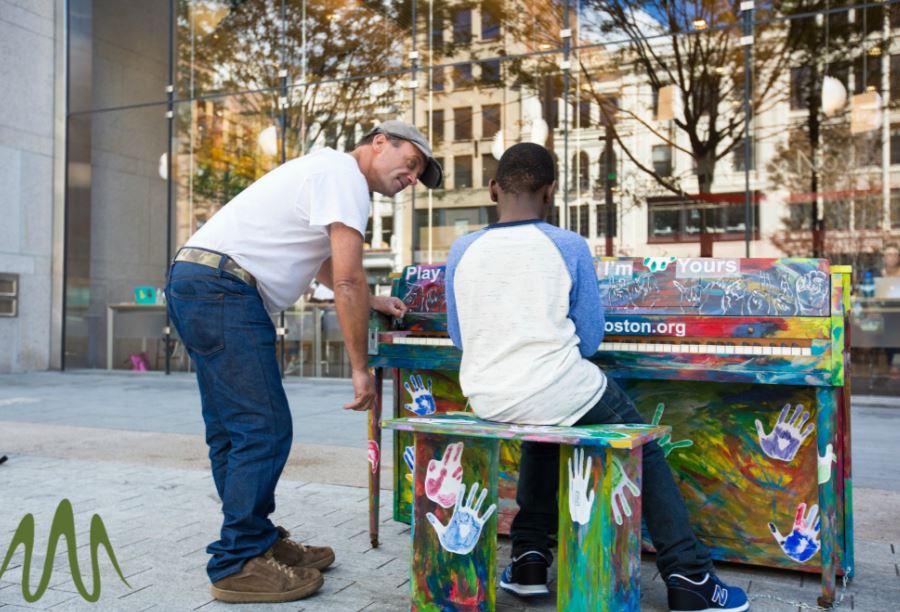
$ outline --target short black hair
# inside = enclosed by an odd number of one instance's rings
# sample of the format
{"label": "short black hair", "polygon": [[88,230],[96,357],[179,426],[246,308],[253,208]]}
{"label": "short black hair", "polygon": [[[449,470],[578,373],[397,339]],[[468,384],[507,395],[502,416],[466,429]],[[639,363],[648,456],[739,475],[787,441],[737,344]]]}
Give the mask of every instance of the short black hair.
{"label": "short black hair", "polygon": [[495,179],[504,192],[513,193],[534,193],[544,187],[552,184],[555,179],[555,162],[550,152],[543,146],[532,143],[520,143],[514,145],[505,151],[499,160]]}

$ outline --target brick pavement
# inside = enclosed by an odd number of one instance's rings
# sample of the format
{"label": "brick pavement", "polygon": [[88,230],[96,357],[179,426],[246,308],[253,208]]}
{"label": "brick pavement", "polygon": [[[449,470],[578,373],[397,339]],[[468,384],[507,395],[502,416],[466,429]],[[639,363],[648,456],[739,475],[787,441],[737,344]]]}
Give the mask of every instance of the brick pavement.
{"label": "brick pavement", "polygon": [[[123,376],[42,373],[0,378],[0,454],[11,455],[8,463],[0,467],[0,560],[21,517],[33,512],[36,523],[36,548],[29,582],[34,588],[41,575],[52,516],[60,500],[67,497],[74,507],[81,572],[89,589],[93,586],[89,570],[88,529],[93,513],[102,517],[130,588],[120,582],[103,551],[99,552],[103,594],[97,605],[84,601],[74,587],[64,549],[57,549],[49,589],[37,603],[27,605],[21,594],[23,552],[20,547],[0,582],[0,609],[113,610],[322,610],[327,612],[408,610],[409,527],[390,520],[390,492],[382,492],[382,545],[376,550],[369,547],[364,449],[352,447],[299,444],[278,490],[275,520],[290,529],[298,539],[327,543],[336,549],[337,563],[326,575],[325,587],[312,598],[289,604],[246,606],[219,605],[208,594],[205,547],[220,525],[218,499],[204,460],[202,436],[171,425],[173,415],[187,423],[197,415],[173,412],[173,402],[188,412],[196,390],[182,381],[164,389],[171,399],[159,404],[146,399],[162,381]],[[860,470],[867,483],[885,482],[885,488],[863,487],[855,488],[857,577],[850,583],[842,608],[876,612],[900,610],[900,494],[892,488],[898,465],[883,459],[894,451],[871,435],[858,440],[857,431],[889,432],[900,427],[900,410],[884,409],[854,432],[854,448],[870,450],[879,462]],[[756,611],[792,611],[814,606],[819,589],[818,576],[720,564],[719,574],[749,591]],[[333,405],[344,397],[339,386],[306,384],[287,387],[292,402],[335,414],[330,426],[337,429],[355,421]],[[642,610],[665,610],[665,591],[649,555],[642,565]],[[553,610],[553,599],[525,607],[521,601],[500,592],[498,610]],[[128,431],[128,415],[140,415],[141,431]],[[501,539],[499,561],[508,559],[508,541]],[[75,391],[66,394],[67,382]]]}

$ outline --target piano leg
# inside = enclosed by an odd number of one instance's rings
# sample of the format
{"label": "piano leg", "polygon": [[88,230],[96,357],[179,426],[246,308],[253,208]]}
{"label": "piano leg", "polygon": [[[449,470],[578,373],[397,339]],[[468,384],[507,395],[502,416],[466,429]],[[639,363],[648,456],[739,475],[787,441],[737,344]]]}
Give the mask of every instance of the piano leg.
{"label": "piano leg", "polygon": [[380,473],[383,454],[381,425],[383,390],[383,368],[375,368],[375,399],[374,404],[368,415],[368,440],[370,464],[369,477],[369,508],[370,540],[373,548],[378,548],[380,489]]}
{"label": "piano leg", "polygon": [[836,514],[837,503],[835,481],[841,475],[831,463],[829,450],[837,449],[836,428],[839,388],[818,387],[816,391],[818,408],[817,437],[817,451],[820,458],[827,457],[828,469],[828,477],[824,479],[824,472],[820,475],[818,486],[821,546],[820,551],[822,568],[821,585],[821,595],[818,599],[818,605],[827,608],[833,607],[836,587],[836,573],[835,568],[837,535]]}

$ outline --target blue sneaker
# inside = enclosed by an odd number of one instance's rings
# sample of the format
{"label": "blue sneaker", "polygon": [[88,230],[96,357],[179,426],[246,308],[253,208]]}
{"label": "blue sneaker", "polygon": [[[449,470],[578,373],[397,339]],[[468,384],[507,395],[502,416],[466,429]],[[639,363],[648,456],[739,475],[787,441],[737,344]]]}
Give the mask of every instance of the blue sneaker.
{"label": "blue sneaker", "polygon": [[666,581],[668,592],[668,604],[671,612],[719,612],[724,611],[741,612],[749,609],[749,602],[745,592],[741,588],[725,585],[715,574],[707,573],[701,580],[696,581],[679,574],[671,574]]}
{"label": "blue sneaker", "polygon": [[547,584],[548,578],[548,568],[550,564],[544,555],[536,551],[529,551],[517,557],[513,557],[512,561],[505,569],[501,577],[500,587],[509,592],[521,597],[528,597],[548,595],[549,591]]}

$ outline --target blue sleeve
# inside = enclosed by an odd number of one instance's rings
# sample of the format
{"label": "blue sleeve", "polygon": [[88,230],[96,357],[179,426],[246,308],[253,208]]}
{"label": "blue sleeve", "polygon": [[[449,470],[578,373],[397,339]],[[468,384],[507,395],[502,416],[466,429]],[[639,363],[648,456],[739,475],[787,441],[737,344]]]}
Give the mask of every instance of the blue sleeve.
{"label": "blue sleeve", "polygon": [[454,241],[451,247],[446,265],[445,290],[445,296],[447,308],[447,322],[449,335],[453,343],[458,349],[463,350],[458,314],[456,306],[455,279],[455,271],[466,250],[485,231],[481,230],[476,232],[463,236]]}
{"label": "blue sleeve", "polygon": [[579,349],[582,357],[589,357],[595,354],[603,338],[604,333],[605,317],[592,256],[586,242],[578,234],[542,223],[540,227],[554,243],[560,251],[568,269],[572,283],[569,299],[569,310],[568,315],[575,325],[576,334],[579,338]]}
{"label": "blue sleeve", "polygon": [[577,256],[572,290],[570,294],[570,303],[569,316],[575,324],[576,332],[580,340],[580,353],[585,357],[590,357],[596,353],[604,336],[605,316],[592,256],[587,245],[581,240],[581,249]]}

